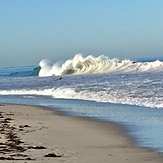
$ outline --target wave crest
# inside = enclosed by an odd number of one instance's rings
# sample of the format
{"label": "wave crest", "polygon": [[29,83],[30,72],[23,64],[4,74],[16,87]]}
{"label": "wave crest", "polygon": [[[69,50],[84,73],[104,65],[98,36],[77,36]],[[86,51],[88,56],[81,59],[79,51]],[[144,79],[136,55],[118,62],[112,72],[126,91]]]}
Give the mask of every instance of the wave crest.
{"label": "wave crest", "polygon": [[90,55],[86,57],[83,57],[82,54],[76,54],[73,59],[70,59],[66,61],[66,62],[62,64],[56,63],[53,66],[49,60],[42,60],[39,64],[39,65],[41,68],[40,73],[39,71],[39,76],[50,76],[54,75],[58,76],[62,75],[79,74],[97,74],[102,73],[121,72],[129,72],[142,71],[163,70],[163,62],[156,60],[158,61],[150,62],[136,62],[129,60],[123,60],[121,61],[115,58],[114,59],[110,59],[107,57],[102,55],[98,57],[95,57]]}

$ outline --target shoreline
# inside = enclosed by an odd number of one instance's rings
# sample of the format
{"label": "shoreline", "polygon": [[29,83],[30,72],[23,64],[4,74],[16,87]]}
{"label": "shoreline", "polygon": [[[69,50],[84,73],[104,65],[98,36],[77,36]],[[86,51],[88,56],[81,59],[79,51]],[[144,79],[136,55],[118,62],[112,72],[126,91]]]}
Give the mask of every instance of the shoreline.
{"label": "shoreline", "polygon": [[55,111],[47,107],[23,105],[11,104],[0,104],[0,111],[1,116],[0,120],[1,124],[0,147],[0,162],[4,159],[6,163],[11,162],[11,160],[16,160],[13,162],[21,162],[23,159],[26,162],[44,163],[45,162],[49,163],[56,162],[76,162],[81,163],[85,162],[92,163],[106,162],[113,163],[126,163],[124,162],[141,163],[147,162],[156,163],[163,162],[163,154],[158,152],[154,152],[147,148],[136,147],[133,142],[133,138],[127,135],[125,129],[122,125],[111,122],[100,121],[86,117],[80,117],[68,116],[59,111]]}

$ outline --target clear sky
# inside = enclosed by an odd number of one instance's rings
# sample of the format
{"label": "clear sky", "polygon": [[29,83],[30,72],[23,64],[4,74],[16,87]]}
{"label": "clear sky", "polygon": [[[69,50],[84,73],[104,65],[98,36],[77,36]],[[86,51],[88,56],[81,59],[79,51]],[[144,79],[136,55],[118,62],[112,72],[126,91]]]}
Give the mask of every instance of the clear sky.
{"label": "clear sky", "polygon": [[163,0],[0,0],[0,67],[31,65],[37,65],[39,61],[46,58],[54,61],[70,59],[77,53],[83,53],[85,57],[90,54],[97,56],[104,54],[110,58],[129,59],[141,57],[148,57],[163,56]]}

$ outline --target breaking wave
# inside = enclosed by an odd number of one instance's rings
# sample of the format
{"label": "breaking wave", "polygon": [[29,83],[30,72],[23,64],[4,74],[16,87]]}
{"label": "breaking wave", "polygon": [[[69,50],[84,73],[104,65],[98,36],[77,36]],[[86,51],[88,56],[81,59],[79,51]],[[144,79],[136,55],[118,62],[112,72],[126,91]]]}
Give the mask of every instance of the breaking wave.
{"label": "breaking wave", "polygon": [[156,71],[163,71],[163,62],[162,62],[158,60],[151,62],[137,62],[129,60],[119,60],[115,58],[116,59],[110,59],[107,57],[102,55],[98,57],[95,57],[90,55],[86,57],[84,57],[80,54],[76,54],[73,59],[70,59],[61,64],[58,63],[52,64],[52,62],[48,60],[42,60],[38,65],[42,68],[39,72],[39,76],[51,76],[56,75],[54,76],[66,75],[75,74],[73,75],[80,74],[96,74],[122,72],[127,72]]}
{"label": "breaking wave", "polygon": [[116,73],[126,73],[135,72],[156,71],[163,71],[163,59],[157,58],[151,60],[145,59],[141,59],[138,61],[126,60],[110,59],[107,57],[103,55],[96,57],[90,55],[86,57],[83,57],[82,54],[76,54],[73,58],[68,60],[61,64],[60,62],[54,63],[46,59],[45,59],[41,61],[40,62],[38,66],[34,66],[18,67],[4,68],[0,69],[0,77],[23,77],[38,76],[42,77],[47,76],[58,76],[69,75],[88,74],[95,74]]}
{"label": "breaking wave", "polygon": [[124,92],[120,91],[118,92],[115,90],[111,92],[107,91],[93,91],[84,89],[72,88],[68,88],[60,87],[58,88],[40,89],[41,90],[36,89],[32,89],[12,90],[0,90],[0,95],[15,95],[22,96],[25,98],[35,98],[38,96],[44,96],[61,99],[74,99],[87,100],[106,103],[109,102],[109,103],[124,104],[141,106],[155,108],[163,108],[163,102],[162,104],[163,98],[162,96],[157,97],[153,96],[146,98],[148,97],[144,96],[142,98],[141,94],[140,94],[136,96],[131,96],[129,92],[125,91]]}

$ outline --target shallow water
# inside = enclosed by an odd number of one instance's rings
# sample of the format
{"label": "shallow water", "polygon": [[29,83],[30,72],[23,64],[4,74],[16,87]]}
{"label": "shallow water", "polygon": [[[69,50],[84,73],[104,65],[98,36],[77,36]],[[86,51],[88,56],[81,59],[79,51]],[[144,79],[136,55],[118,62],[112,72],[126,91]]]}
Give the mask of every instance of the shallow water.
{"label": "shallow water", "polygon": [[0,102],[22,104],[41,106],[44,106],[55,110],[64,112],[66,114],[76,116],[84,116],[93,118],[104,121],[110,121],[118,123],[125,126],[128,130],[127,134],[133,137],[137,146],[146,147],[150,148],[155,151],[163,152],[163,143],[162,139],[163,131],[163,109],[156,109],[136,106],[128,105],[117,104],[107,103],[103,103],[91,101],[79,100],[72,100],[45,98],[40,97],[36,98],[23,98],[20,96],[5,96],[0,97]]}

